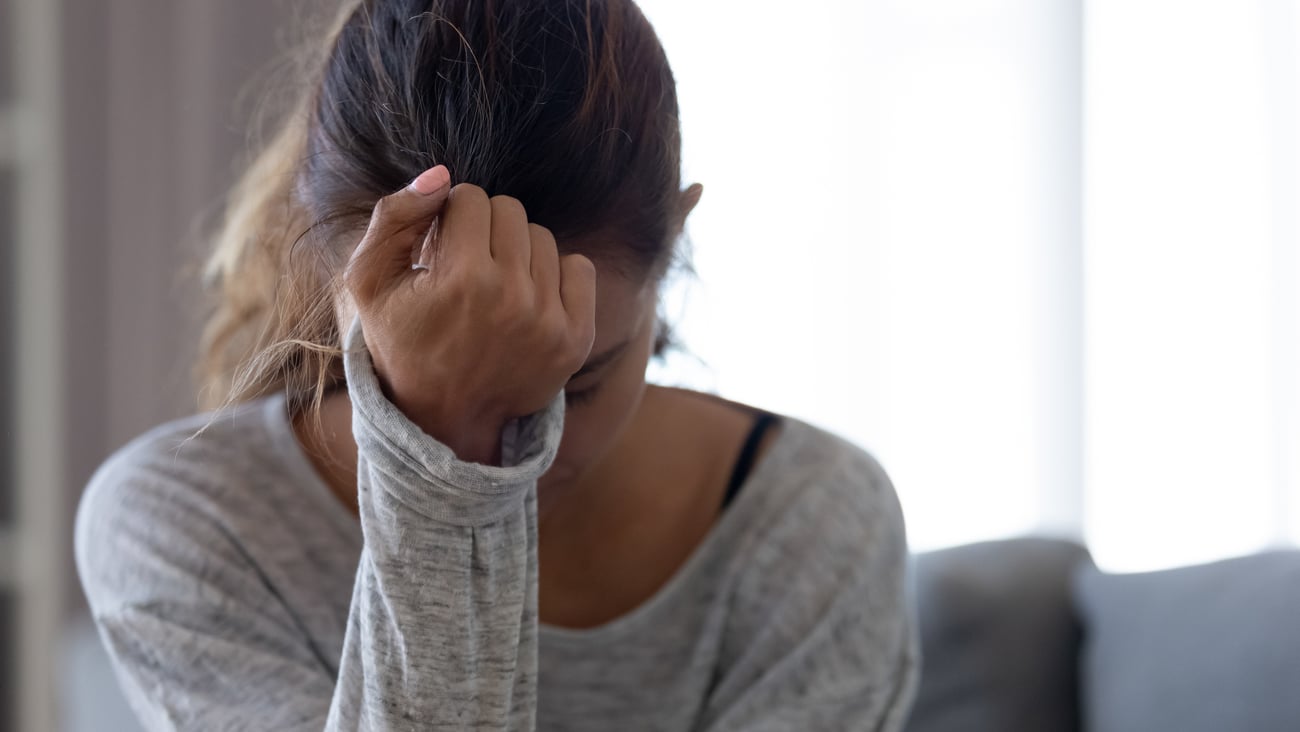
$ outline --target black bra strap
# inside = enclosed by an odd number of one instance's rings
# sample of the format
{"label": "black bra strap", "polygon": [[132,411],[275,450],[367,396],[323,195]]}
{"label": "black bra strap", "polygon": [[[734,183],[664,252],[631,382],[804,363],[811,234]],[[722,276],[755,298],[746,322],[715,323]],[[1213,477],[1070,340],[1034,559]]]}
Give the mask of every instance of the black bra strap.
{"label": "black bra strap", "polygon": [[722,504],[722,508],[726,508],[738,492],[750,472],[756,451],[763,434],[770,425],[776,422],[780,418],[775,414],[767,412],[762,412],[756,421],[747,437],[734,468]]}

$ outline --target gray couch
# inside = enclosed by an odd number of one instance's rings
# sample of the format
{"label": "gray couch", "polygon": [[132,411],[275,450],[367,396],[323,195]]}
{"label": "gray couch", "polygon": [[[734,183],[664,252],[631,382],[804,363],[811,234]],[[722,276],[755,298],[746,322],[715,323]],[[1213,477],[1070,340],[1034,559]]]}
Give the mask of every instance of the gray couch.
{"label": "gray couch", "polygon": [[[1045,539],[1019,539],[969,545],[915,556],[914,599],[918,610],[925,666],[908,732],[1300,732],[1300,551],[1278,551],[1194,567],[1134,575],[1108,575],[1096,569],[1083,546]],[[87,622],[68,636],[64,726],[66,732],[126,732],[139,729],[122,699],[93,629]]]}
{"label": "gray couch", "polygon": [[975,544],[916,556],[914,598],[919,612],[925,667],[908,732],[1282,732],[1300,729],[1300,550],[1280,550],[1202,565],[1142,574],[1111,575],[1096,569],[1082,545],[1047,539],[1021,539]]}

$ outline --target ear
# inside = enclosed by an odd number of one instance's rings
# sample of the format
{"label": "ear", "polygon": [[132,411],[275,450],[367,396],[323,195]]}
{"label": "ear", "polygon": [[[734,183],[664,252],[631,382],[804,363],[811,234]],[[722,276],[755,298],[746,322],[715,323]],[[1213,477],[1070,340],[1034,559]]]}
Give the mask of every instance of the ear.
{"label": "ear", "polygon": [[700,201],[704,187],[698,183],[694,183],[680,193],[677,213],[676,226],[676,230],[679,234],[684,227],[686,219]]}

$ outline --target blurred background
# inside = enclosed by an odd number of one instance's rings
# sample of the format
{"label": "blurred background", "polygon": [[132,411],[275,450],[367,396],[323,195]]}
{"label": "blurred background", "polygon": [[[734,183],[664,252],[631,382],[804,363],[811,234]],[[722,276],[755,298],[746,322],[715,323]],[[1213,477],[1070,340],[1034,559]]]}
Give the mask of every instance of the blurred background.
{"label": "blurred background", "polygon": [[[706,194],[688,225],[698,277],[673,281],[668,310],[690,350],[653,369],[654,381],[690,385],[788,413],[839,432],[877,455],[896,483],[917,552],[1026,533],[1077,539],[1111,572],[1156,570],[1295,544],[1300,537],[1300,16],[1294,0],[810,0],[802,2],[641,0],[674,64],[682,106],[687,180],[703,182]],[[238,169],[262,77],[301,21],[334,3],[271,0],[0,0],[0,626],[0,730],[127,730],[87,621],[71,559],[71,521],[82,486],[107,454],[150,426],[197,410],[188,370],[197,341],[197,292],[181,272],[201,255],[201,236]]]}

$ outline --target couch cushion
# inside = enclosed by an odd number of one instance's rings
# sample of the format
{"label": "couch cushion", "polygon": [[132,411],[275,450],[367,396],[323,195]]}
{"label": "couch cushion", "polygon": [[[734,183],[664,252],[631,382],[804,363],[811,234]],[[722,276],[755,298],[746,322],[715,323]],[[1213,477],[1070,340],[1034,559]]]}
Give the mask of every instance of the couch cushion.
{"label": "couch cushion", "polygon": [[1109,575],[1092,568],[1081,570],[1075,578],[1076,600],[1087,630],[1083,654],[1082,686],[1085,728],[1096,732],[1148,732],[1152,730],[1177,730],[1181,732],[1261,732],[1300,728],[1300,551],[1277,551],[1197,566],[1142,574]]}
{"label": "couch cushion", "polygon": [[1017,539],[968,545],[919,555],[914,558],[915,603],[919,614],[923,665],[920,685],[907,732],[1067,732],[1078,729],[1077,676],[1079,629],[1071,609],[1070,577],[1080,563],[1091,564],[1087,550],[1075,543],[1045,539]]}

